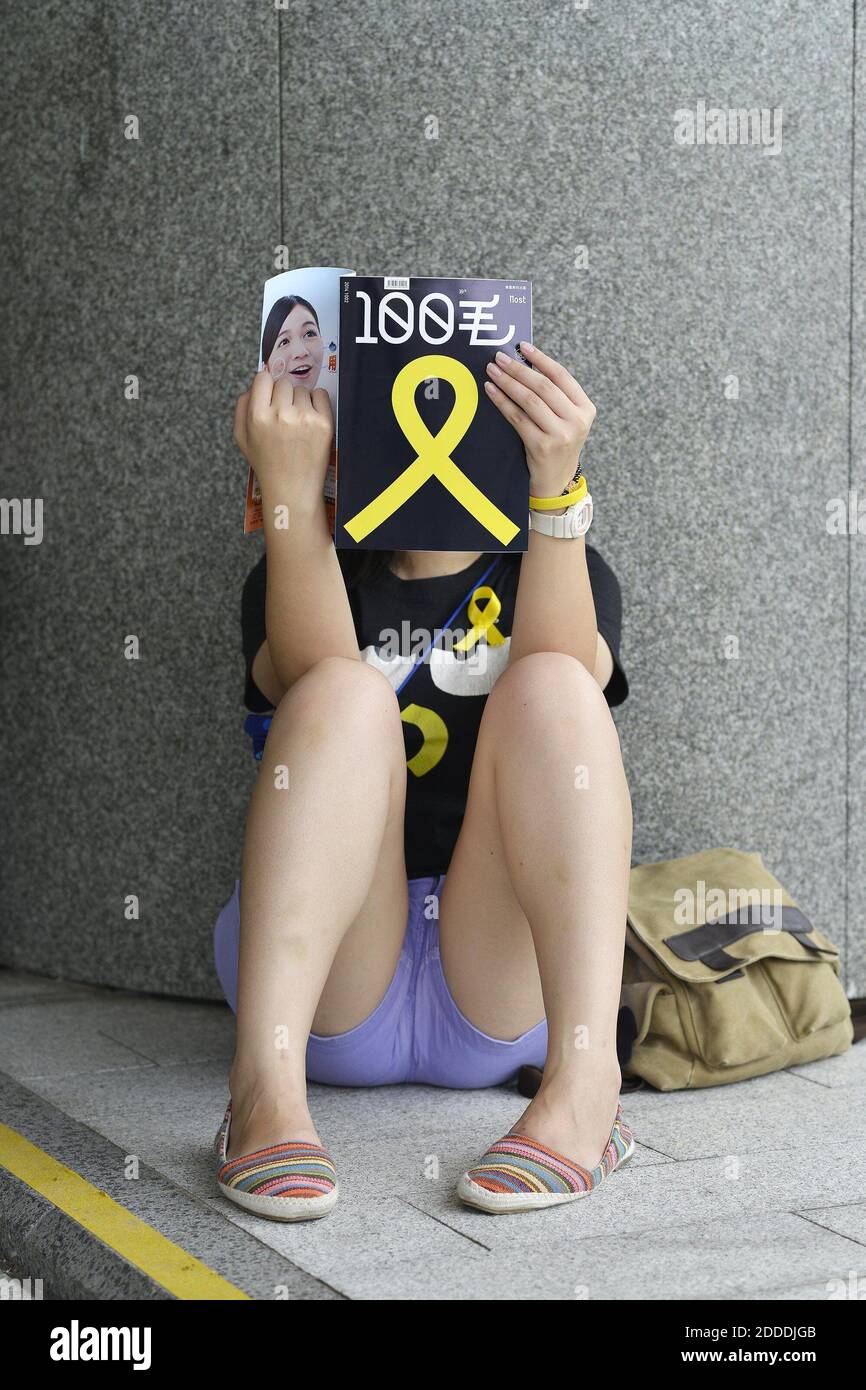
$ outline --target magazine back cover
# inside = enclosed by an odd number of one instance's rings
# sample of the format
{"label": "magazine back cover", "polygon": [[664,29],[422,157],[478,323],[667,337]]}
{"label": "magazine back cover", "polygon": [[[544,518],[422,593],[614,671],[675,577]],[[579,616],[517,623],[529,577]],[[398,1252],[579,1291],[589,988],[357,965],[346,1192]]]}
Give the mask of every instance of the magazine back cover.
{"label": "magazine back cover", "polygon": [[528,477],[523,442],[485,394],[486,366],[498,349],[521,358],[517,343],[532,340],[531,282],[519,280],[355,276],[341,279],[339,424],[340,466],[335,544],[350,549],[526,551],[528,531]]}
{"label": "magazine back cover", "polygon": [[[341,277],[352,277],[351,269],[332,267],[315,267],[286,271],[265,281],[262,307],[259,355],[259,369],[265,364],[275,381],[286,375],[311,391],[321,386],[328,391],[336,425],[338,414],[339,354],[339,301]],[[261,494],[254,474],[251,469],[248,474],[244,524],[245,534],[262,528]],[[335,441],[325,485],[325,498],[329,522],[333,534],[335,519],[337,450]]]}

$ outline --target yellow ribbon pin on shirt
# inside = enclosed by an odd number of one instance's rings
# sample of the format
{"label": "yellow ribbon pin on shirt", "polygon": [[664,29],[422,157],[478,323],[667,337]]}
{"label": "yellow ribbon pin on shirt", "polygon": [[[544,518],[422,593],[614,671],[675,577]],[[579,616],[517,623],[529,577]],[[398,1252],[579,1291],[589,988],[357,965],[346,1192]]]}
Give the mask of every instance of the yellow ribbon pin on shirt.
{"label": "yellow ribbon pin on shirt", "polygon": [[[488,584],[475,589],[469,602],[467,612],[470,621],[473,625],[463,638],[453,644],[453,650],[467,651],[484,636],[490,646],[504,645],[505,638],[495,625],[501,610],[501,602],[493,589]],[[478,599],[486,599],[484,609],[479,606]]]}
{"label": "yellow ribbon pin on shirt", "polygon": [[[392,389],[392,409],[402,432],[416,453],[416,459],[343,527],[355,542],[359,542],[391,516],[430,478],[435,476],[452,495],[504,546],[511,542],[520,529],[466,475],[450,457],[470,426],[478,407],[478,389],[473,375],[463,363],[444,355],[431,354],[415,359],[405,365],[395,378]],[[418,412],[414,394],[421,382],[432,378],[444,379],[452,385],[456,396],[452,410],[438,434],[433,436]]]}

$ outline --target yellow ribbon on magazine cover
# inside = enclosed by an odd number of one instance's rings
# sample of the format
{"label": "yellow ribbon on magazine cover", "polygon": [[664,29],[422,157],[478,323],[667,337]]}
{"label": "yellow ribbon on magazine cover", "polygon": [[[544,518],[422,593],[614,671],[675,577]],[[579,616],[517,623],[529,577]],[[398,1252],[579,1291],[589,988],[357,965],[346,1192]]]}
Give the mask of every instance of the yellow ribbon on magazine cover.
{"label": "yellow ribbon on magazine cover", "polygon": [[[435,476],[460,504],[504,546],[508,545],[520,530],[467,476],[450,457],[466,433],[477,411],[478,389],[473,375],[463,363],[444,355],[431,354],[415,359],[402,368],[392,385],[392,407],[396,421],[417,456],[409,466],[343,527],[357,544],[398,510],[426,481]],[[415,393],[420,383],[431,378],[443,379],[451,384],[455,393],[454,407],[439,432],[434,437],[421,417],[415,401]]]}

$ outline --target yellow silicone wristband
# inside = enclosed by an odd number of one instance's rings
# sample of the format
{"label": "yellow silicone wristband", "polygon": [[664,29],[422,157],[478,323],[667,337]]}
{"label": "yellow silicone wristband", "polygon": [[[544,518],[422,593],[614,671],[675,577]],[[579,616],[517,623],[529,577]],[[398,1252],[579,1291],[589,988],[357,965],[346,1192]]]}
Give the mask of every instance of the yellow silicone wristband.
{"label": "yellow silicone wristband", "polygon": [[577,484],[558,496],[544,498],[540,498],[529,495],[530,510],[553,510],[570,507],[581,501],[587,493],[587,484],[585,476],[581,476]]}

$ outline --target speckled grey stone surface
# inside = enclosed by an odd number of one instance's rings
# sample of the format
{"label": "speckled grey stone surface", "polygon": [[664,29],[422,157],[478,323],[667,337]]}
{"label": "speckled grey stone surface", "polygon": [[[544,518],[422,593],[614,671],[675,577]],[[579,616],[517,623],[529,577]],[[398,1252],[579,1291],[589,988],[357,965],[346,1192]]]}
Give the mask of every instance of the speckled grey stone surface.
{"label": "speckled grey stone surface", "polygon": [[827,1229],[835,1231],[858,1243],[866,1249],[866,1201],[838,1207],[809,1209],[806,1214],[811,1220]]}
{"label": "speckled grey stone surface", "polygon": [[856,110],[855,117],[856,146],[854,168],[851,373],[852,401],[850,490],[862,515],[857,532],[847,539],[836,538],[837,548],[847,547],[850,577],[847,611],[849,624],[848,645],[849,651],[848,672],[850,697],[848,737],[849,765],[848,907],[849,963],[849,992],[858,997],[866,996],[866,178],[866,92],[863,80],[866,69],[866,4],[857,0]]}
{"label": "speckled grey stone surface", "polygon": [[794,1067],[790,1069],[792,1075],[799,1075],[818,1085],[831,1088],[848,1088],[866,1083],[866,1047],[854,1046],[845,1053],[799,1067]]}
{"label": "speckled grey stone surface", "polygon": [[[653,1230],[587,1238],[581,1230],[584,1202],[546,1214],[549,1226],[569,1227],[556,1240],[548,1232],[539,1249],[522,1250],[517,1258],[496,1259],[496,1253],[456,1267],[440,1262],[418,1262],[402,1271],[402,1294],[384,1268],[372,1282],[368,1271],[348,1271],[341,1283],[349,1297],[451,1300],[570,1300],[593,1302],[611,1300],[725,1301],[747,1297],[759,1300],[776,1300],[780,1283],[792,1300],[800,1297],[795,1283],[809,1284],[823,1275],[825,1300],[828,1280],[846,1280],[852,1265],[852,1246],[842,1238],[788,1213],[761,1214]],[[513,1231],[539,1230],[540,1221],[516,1216],[508,1222]],[[610,1201],[615,1202],[612,1181]]]}
{"label": "speckled grey stone surface", "polygon": [[[54,975],[216,998],[211,923],[234,878],[253,767],[241,731],[238,590],[260,544],[240,537],[243,472],[230,440],[230,405],[254,364],[260,286],[283,239],[294,263],[352,263],[361,272],[520,274],[534,279],[536,341],[570,365],[599,408],[585,463],[598,509],[593,539],[621,575],[627,612],[623,650],[633,694],[618,718],[633,788],[636,860],[671,856],[724,842],[759,851],[817,924],[844,948],[846,820],[850,803],[849,988],[866,990],[866,730],[862,703],[866,567],[863,548],[825,533],[823,502],[848,488],[852,40],[850,0],[803,3],[574,6],[550,0],[526,7],[425,0],[314,0],[285,14],[223,1],[109,6],[52,1],[11,14],[9,45],[20,61],[3,101],[11,211],[4,236],[13,264],[11,329],[1,350],[11,423],[2,443],[5,491],[45,496],[45,542],[36,548],[2,537],[0,717],[10,738],[2,788],[15,807],[6,844],[0,960]],[[702,98],[724,107],[783,107],[782,152],[674,144],[674,112]],[[855,424],[864,422],[862,289],[858,285]],[[851,785],[846,791],[846,654],[850,645]],[[123,920],[126,894],[141,896],[141,921]],[[122,659],[128,632],[141,637],[141,661]],[[123,399],[127,374],[140,376],[141,400]],[[122,138],[126,115],[139,116],[141,140]]]}
{"label": "speckled grey stone surface", "polygon": [[[454,1195],[455,1180],[492,1139],[510,1128],[525,1105],[512,1086],[467,1093],[411,1085],[370,1089],[310,1087],[311,1111],[340,1172],[341,1200],[328,1221],[288,1226],[262,1221],[227,1204],[215,1191],[211,1142],[225,1105],[227,1065],[211,1055],[229,1011],[218,1006],[119,997],[113,992],[93,990],[94,1000],[60,1005],[53,999],[0,1006],[0,1053],[41,1067],[22,1084],[0,1078],[3,1119],[258,1298],[273,1298],[284,1260],[297,1267],[297,1297],[445,1299],[829,1298],[831,1280],[866,1279],[863,1194],[866,1190],[865,1047],[860,1045],[841,1058],[708,1091],[662,1094],[645,1090],[622,1097],[639,1146],[635,1158],[588,1200],[553,1210],[498,1220],[462,1206]],[[42,1213],[17,1192],[5,1220],[0,1210],[0,1254],[17,1254],[37,1276],[47,1265],[100,1280],[101,1296],[115,1297],[117,1271],[76,1244],[55,1215],[43,1228]],[[130,1043],[147,1051],[139,1066],[101,1050],[100,1030],[117,1031]],[[137,1155],[144,1177],[131,1183],[122,1172],[123,1157]],[[9,1234],[33,1227],[29,1244],[9,1245]],[[52,1053],[69,1060],[46,1067]]]}
{"label": "speckled grey stone surface", "polygon": [[100,1070],[113,1071],[196,1061],[221,1061],[228,1067],[234,1051],[234,1025],[229,1010],[209,1003],[197,1004],[157,999],[108,998],[53,1001],[47,1010],[42,1000],[5,1011],[2,1020],[3,1064],[7,1071],[23,1082],[35,1077],[67,1076]]}
{"label": "speckled grey stone surface", "polygon": [[[115,6],[50,1],[36,12],[19,9],[7,18],[16,76],[4,95],[8,198],[5,238],[13,253],[12,309],[2,351],[8,396],[3,447],[4,492],[44,498],[44,541],[26,548],[20,537],[2,537],[2,651],[3,797],[7,809],[1,959],[50,974],[188,995],[217,994],[210,941],[211,924],[235,877],[253,765],[241,727],[240,586],[258,548],[241,535],[245,469],[231,439],[232,405],[256,364],[257,304],[279,234],[276,18],[269,6],[239,7],[229,1]],[[140,638],[140,661],[123,659],[127,634]],[[140,921],[123,917],[128,894],[140,897]],[[128,374],[140,379],[140,400],[123,398]],[[126,116],[138,116],[140,140],[124,139]]]}
{"label": "speckled grey stone surface", "polygon": [[[117,1147],[87,1123],[78,1121],[0,1072],[0,1105],[5,1123],[129,1211],[221,1275],[250,1298],[271,1299],[281,1285],[291,1298],[336,1300],[340,1295],[233,1224],[178,1184],[173,1173],[165,1174],[148,1165],[139,1151],[128,1143]],[[167,1298],[155,1268],[151,1277],[0,1165],[0,1253],[30,1270],[60,1297],[105,1300]],[[137,1178],[128,1177],[129,1157],[139,1159]],[[211,1183],[213,1160],[206,1163]]]}

